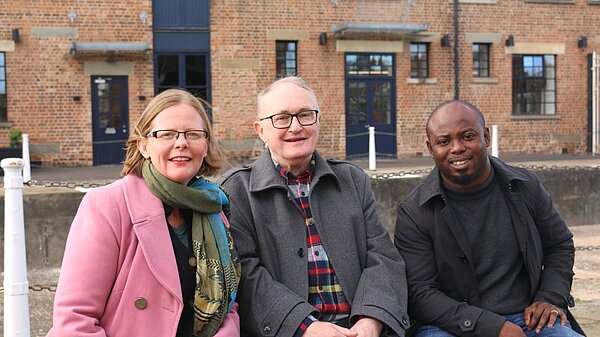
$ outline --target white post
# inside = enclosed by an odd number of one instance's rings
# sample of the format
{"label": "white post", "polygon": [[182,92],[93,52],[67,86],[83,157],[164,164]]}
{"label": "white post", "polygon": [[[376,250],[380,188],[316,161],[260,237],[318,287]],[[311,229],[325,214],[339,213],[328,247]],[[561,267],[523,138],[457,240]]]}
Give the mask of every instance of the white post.
{"label": "white post", "polygon": [[31,169],[30,164],[29,143],[29,138],[28,134],[22,134],[22,147],[23,169],[23,181],[26,183],[30,181],[31,181]]}
{"label": "white post", "polygon": [[30,322],[28,298],[28,287],[24,227],[23,202],[22,190],[23,186],[23,179],[21,173],[23,162],[22,158],[6,158],[1,161],[0,165],[4,170],[5,214],[4,221],[5,230],[4,235],[4,271],[4,335],[8,337],[30,337]]}
{"label": "white post", "polygon": [[375,134],[375,127],[369,126],[369,170],[373,171],[376,170],[376,155]]}
{"label": "white post", "polygon": [[492,156],[493,156],[497,158],[498,156],[498,126],[496,125],[492,125],[492,145],[491,143],[492,151]]}

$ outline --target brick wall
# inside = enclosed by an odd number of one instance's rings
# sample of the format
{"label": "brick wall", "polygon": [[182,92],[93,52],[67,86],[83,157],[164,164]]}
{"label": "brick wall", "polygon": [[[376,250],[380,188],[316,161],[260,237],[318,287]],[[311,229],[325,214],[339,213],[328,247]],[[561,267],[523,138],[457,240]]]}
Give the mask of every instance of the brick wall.
{"label": "brick wall", "polygon": [[[308,32],[308,39],[298,41],[298,71],[316,91],[323,112],[320,150],[330,156],[345,157],[344,53],[336,51],[336,42],[331,33],[331,25],[344,21],[351,22],[430,23],[427,33],[448,34],[452,45],[443,48],[438,40],[430,42],[430,76],[438,80],[433,84],[409,84],[406,79],[410,74],[410,45],[405,41],[403,53],[396,53],[397,117],[397,153],[401,158],[426,154],[424,126],[429,112],[440,102],[454,97],[454,55],[453,1],[403,1],[375,0],[371,1],[322,1],[315,2],[293,1],[263,1],[251,5],[238,1],[213,1],[211,5],[211,36],[213,96],[217,133],[233,147],[241,143],[250,143],[257,138],[251,127],[256,108],[255,94],[275,78],[275,41],[267,39],[268,32],[274,30],[299,30]],[[489,125],[499,125],[499,146],[501,153],[560,153],[565,149],[570,153],[585,154],[587,137],[587,54],[598,48],[597,35],[600,30],[600,6],[589,5],[586,0],[577,0],[575,4],[550,4],[528,3],[522,0],[500,0],[495,4],[460,3],[459,20],[460,98],[471,101],[481,108]],[[556,56],[557,86],[556,117],[516,118],[512,116],[512,54],[503,42],[511,33],[517,43],[564,44],[564,53]],[[472,83],[472,44],[466,40],[466,33],[495,34],[501,38],[491,46],[491,75],[497,83]],[[223,60],[242,60],[254,60],[253,67],[237,68],[219,66]],[[577,39],[583,35],[588,36],[588,48],[577,48]],[[327,31],[329,39],[327,45],[318,45],[318,35]]]}
{"label": "brick wall", "polygon": [[[91,165],[93,157],[92,148],[91,101],[91,76],[84,73],[85,61],[108,61],[107,57],[85,58],[76,58],[69,53],[71,42],[95,41],[107,42],[152,41],[151,27],[142,23],[138,16],[141,11],[151,14],[151,0],[122,2],[74,1],[31,1],[18,0],[14,1],[3,1],[0,10],[0,40],[10,40],[12,28],[19,28],[21,41],[15,44],[14,51],[6,52],[8,107],[8,123],[0,123],[0,145],[8,144],[8,132],[12,129],[19,129],[30,136],[32,161],[40,160],[45,165]],[[114,57],[109,61],[134,63],[134,71],[129,76],[129,112],[132,125],[147,102],[139,101],[138,95],[153,96],[152,57]],[[68,17],[69,10],[77,15],[72,23]],[[73,96],[81,96],[81,101],[74,101]]]}
{"label": "brick wall", "polygon": [[[293,31],[298,35],[298,71],[315,90],[322,110],[322,126],[319,148],[326,156],[345,157],[346,149],[344,74],[344,52],[336,50],[336,42],[330,27],[340,22],[429,23],[430,61],[430,77],[435,78],[435,83],[410,84],[410,52],[408,39],[404,38],[403,51],[396,53],[396,74],[397,156],[404,157],[427,155],[424,127],[428,114],[438,103],[454,97],[454,62],[453,1],[347,0],[329,1],[265,0],[258,2],[223,0],[210,2],[212,100],[215,131],[232,157],[253,156],[262,148],[251,126],[256,113],[256,93],[275,79],[275,39],[271,33]],[[476,4],[477,0],[460,1],[459,22],[460,98],[471,101],[483,111],[489,125],[499,125],[500,153],[585,153],[587,138],[587,55],[600,47],[600,6],[589,5],[587,0],[577,0],[572,4],[530,3],[523,0],[499,0],[494,4]],[[3,1],[0,10],[0,43],[10,41],[12,28],[19,28],[21,39],[6,55],[9,123],[0,123],[0,145],[7,146],[10,129],[19,129],[29,134],[32,147],[32,160],[41,160],[44,165],[92,165],[91,87],[90,74],[85,73],[86,62],[97,61],[131,62],[134,70],[128,75],[130,126],[134,123],[148,101],[139,101],[138,96],[152,97],[153,93],[153,66],[151,57],[75,58],[69,52],[71,42],[94,41],[152,41],[152,0],[103,3],[95,1],[17,1]],[[565,50],[556,56],[557,87],[556,117],[517,118],[512,115],[512,49],[504,46],[507,35],[513,35],[516,45],[536,43],[562,45]],[[467,34],[493,34],[499,38],[491,47],[491,74],[496,83],[472,83],[471,42],[467,41]],[[579,36],[588,36],[588,48],[577,48]],[[438,39],[445,34],[449,34],[451,45],[443,48]],[[328,36],[327,44],[319,45],[319,36],[324,31]],[[143,11],[149,14],[148,23],[142,23],[138,15]],[[72,23],[66,15],[72,10],[78,15]],[[74,101],[72,96],[81,96],[81,101]],[[380,39],[394,39],[386,35]]]}

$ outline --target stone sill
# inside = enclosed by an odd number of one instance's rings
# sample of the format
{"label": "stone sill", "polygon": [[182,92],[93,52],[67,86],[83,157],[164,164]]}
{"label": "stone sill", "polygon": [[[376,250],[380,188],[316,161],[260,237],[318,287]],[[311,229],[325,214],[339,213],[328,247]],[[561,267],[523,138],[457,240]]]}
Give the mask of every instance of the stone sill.
{"label": "stone sill", "polygon": [[511,120],[560,120],[562,116],[556,115],[514,115],[515,114],[511,115]]}
{"label": "stone sill", "polygon": [[471,79],[471,83],[476,84],[497,84],[500,82],[499,78],[493,77],[474,77]]}
{"label": "stone sill", "polygon": [[438,81],[437,78],[412,78],[408,77],[410,78],[406,78],[406,83],[409,84],[437,84]]}

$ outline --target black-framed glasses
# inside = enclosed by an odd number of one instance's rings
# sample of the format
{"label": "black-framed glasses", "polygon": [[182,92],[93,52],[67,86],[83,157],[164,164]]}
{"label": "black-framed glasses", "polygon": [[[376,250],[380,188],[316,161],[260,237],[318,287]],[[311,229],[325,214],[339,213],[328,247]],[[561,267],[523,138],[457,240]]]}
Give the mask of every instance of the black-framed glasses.
{"label": "black-framed glasses", "polygon": [[168,130],[156,130],[148,133],[147,137],[153,137],[160,141],[167,142],[172,142],[179,138],[179,134],[183,134],[187,141],[193,142],[206,140],[208,137],[208,132],[204,130],[188,130],[184,131]]}
{"label": "black-framed glasses", "polygon": [[279,129],[284,129],[290,127],[292,122],[293,118],[296,117],[300,125],[305,126],[309,126],[315,124],[317,121],[318,110],[303,110],[294,114],[282,113],[276,114],[266,117],[259,119],[259,121],[270,119],[273,127]]}

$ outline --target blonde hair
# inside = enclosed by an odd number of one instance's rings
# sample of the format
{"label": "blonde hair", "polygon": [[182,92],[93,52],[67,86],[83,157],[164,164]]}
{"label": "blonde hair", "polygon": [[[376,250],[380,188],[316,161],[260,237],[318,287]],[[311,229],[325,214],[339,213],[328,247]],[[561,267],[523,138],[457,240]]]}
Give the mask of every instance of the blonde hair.
{"label": "blonde hair", "polygon": [[121,171],[121,175],[134,174],[138,176],[142,176],[142,164],[145,159],[138,149],[138,141],[146,139],[151,127],[153,120],[164,110],[172,106],[180,104],[187,104],[194,108],[198,113],[206,126],[208,133],[208,145],[207,154],[197,174],[198,175],[215,176],[223,166],[225,159],[224,154],[216,139],[213,134],[211,124],[207,114],[205,106],[207,103],[188,92],[182,89],[168,89],[153,98],[149,103],[141,115],[130,135],[126,144],[126,154],[124,163]]}
{"label": "blonde hair", "polygon": [[308,92],[313,96],[315,101],[318,104],[315,93],[311,87],[309,87],[305,80],[298,76],[289,76],[278,79],[257,94],[257,112],[260,117],[261,106],[263,101],[264,96],[279,86],[288,83],[293,84],[299,87],[304,89]]}

